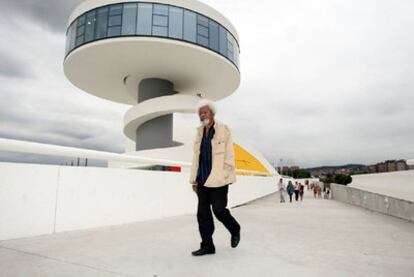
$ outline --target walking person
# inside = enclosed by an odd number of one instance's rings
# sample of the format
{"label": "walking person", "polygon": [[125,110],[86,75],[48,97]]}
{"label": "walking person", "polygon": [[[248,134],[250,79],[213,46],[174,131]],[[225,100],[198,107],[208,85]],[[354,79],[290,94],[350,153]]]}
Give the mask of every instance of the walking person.
{"label": "walking person", "polygon": [[289,196],[289,201],[291,204],[292,200],[292,196],[295,190],[295,189],[291,180],[288,181],[287,192]]}
{"label": "walking person", "polygon": [[198,115],[201,122],[201,126],[197,128],[190,178],[190,182],[193,190],[197,195],[198,200],[197,213],[197,218],[199,230],[201,238],[200,249],[192,252],[192,255],[197,256],[215,253],[215,248],[212,237],[215,228],[211,208],[216,218],[222,222],[231,235],[230,244],[234,249],[239,244],[240,238],[240,226],[227,208],[227,200],[229,185],[236,182],[235,165],[235,160],[232,136],[230,130],[226,125],[215,120],[216,108],[213,102],[208,100],[201,100],[197,106]]}
{"label": "walking person", "polygon": [[283,180],[281,177],[278,184],[279,193],[280,197],[280,203],[285,203],[284,192],[285,194],[285,186],[283,182]]}
{"label": "walking person", "polygon": [[322,189],[320,185],[318,183],[317,188],[317,194],[318,198],[321,198],[322,196]]}
{"label": "walking person", "polygon": [[295,184],[296,184],[295,187],[295,192],[294,190],[295,194],[295,201],[298,201],[299,197],[300,185],[297,181]]}
{"label": "walking person", "polygon": [[313,183],[313,194],[315,199],[317,196],[318,191],[318,187],[317,183]]}
{"label": "walking person", "polygon": [[325,199],[329,199],[330,192],[330,188],[327,188],[325,194]]}
{"label": "walking person", "polygon": [[303,186],[300,182],[299,184],[299,193],[300,201],[303,201],[304,189],[304,184]]}

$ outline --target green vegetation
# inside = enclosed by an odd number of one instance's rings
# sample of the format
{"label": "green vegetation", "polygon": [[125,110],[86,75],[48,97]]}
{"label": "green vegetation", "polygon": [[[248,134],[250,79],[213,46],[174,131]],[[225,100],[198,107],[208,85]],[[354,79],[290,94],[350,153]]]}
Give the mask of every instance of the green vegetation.
{"label": "green vegetation", "polygon": [[284,175],[290,176],[296,179],[307,178],[311,178],[311,172],[305,169],[297,169],[295,170],[288,170],[287,172],[283,172]]}
{"label": "green vegetation", "polygon": [[356,169],[352,171],[351,171],[350,175],[366,174],[370,173],[369,172],[368,168],[366,167],[364,168]]}
{"label": "green vegetation", "polygon": [[344,185],[346,185],[352,182],[352,178],[350,175],[336,174],[327,174],[327,175],[323,180],[322,178],[322,182],[327,183],[334,183]]}

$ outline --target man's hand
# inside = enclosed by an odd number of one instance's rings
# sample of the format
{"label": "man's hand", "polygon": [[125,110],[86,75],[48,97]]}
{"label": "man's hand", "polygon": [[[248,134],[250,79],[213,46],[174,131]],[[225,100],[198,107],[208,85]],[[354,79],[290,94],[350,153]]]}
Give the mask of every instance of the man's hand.
{"label": "man's hand", "polygon": [[196,194],[197,192],[197,185],[192,185],[192,189]]}

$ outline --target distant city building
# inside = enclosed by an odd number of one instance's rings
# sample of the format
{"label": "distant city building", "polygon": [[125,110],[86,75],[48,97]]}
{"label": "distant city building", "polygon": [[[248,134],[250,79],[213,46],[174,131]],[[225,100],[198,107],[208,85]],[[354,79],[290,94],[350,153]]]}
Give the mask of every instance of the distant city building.
{"label": "distant city building", "polygon": [[329,174],[337,174],[348,175],[356,171],[366,170],[366,166],[365,165],[357,164],[349,164],[351,165],[335,166],[325,166],[314,168],[312,168],[306,169],[310,171],[313,176],[325,176]]}
{"label": "distant city building", "polygon": [[377,172],[376,167],[376,165],[369,165],[368,168],[369,173],[376,173]]}
{"label": "distant city building", "polygon": [[388,169],[385,163],[383,162],[379,163],[377,165],[377,172],[387,172],[388,170]]}
{"label": "distant city building", "polygon": [[[398,171],[402,171],[412,169],[414,169],[414,165],[409,166],[405,160],[401,159],[402,160],[389,160],[371,165],[366,166],[362,164],[351,164],[339,166],[324,166],[305,169],[310,172],[312,176],[326,176],[329,174],[334,174],[351,175],[356,174],[377,173]],[[286,173],[290,170],[301,169],[297,166],[283,166],[283,172]],[[275,169],[280,173],[280,167]]]}
{"label": "distant city building", "polygon": [[396,170],[399,171],[407,170],[410,168],[407,165],[406,161],[404,160],[400,160],[396,162]]}
{"label": "distant city building", "polygon": [[279,174],[284,173],[291,172],[297,170],[301,169],[300,168],[299,166],[294,165],[292,166],[286,166],[280,167],[280,166],[275,168]]}
{"label": "distant city building", "polygon": [[405,160],[389,160],[387,161],[378,163],[373,165],[369,165],[368,168],[369,173],[380,173],[385,172],[402,171],[410,169]]}

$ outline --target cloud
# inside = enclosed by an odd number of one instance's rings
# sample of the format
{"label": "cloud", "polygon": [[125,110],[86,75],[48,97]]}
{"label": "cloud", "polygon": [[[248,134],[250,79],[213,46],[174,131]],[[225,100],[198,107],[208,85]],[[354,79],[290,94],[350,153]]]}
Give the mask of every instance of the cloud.
{"label": "cloud", "polygon": [[[122,118],[128,106],[113,103],[90,95],[77,89],[67,81],[63,73],[62,65],[65,41],[64,34],[55,33],[34,24],[29,20],[20,20],[13,30],[6,28],[0,28],[0,35],[7,38],[0,47],[0,61],[6,61],[4,66],[5,73],[0,75],[0,81],[2,85],[0,89],[0,137],[14,139],[114,152],[124,152],[125,140],[122,130]],[[46,163],[64,163],[67,159],[45,156],[16,154],[12,153],[0,153],[0,160],[7,161],[20,161],[31,162],[42,161]],[[103,165],[99,162],[92,162],[96,165]],[[30,40],[30,46],[26,42]],[[11,70],[14,66],[17,70]]]}
{"label": "cloud", "polygon": [[33,72],[32,72],[26,67],[22,61],[15,57],[10,56],[3,52],[0,52],[0,75],[5,77],[16,78],[28,78],[33,77]]}
{"label": "cloud", "polygon": [[44,0],[40,1],[26,0],[6,0],[2,2],[2,9],[5,13],[20,17],[26,18],[54,32],[65,32],[67,21],[70,14],[77,5],[84,0]]}
{"label": "cloud", "polygon": [[[255,146],[272,162],[282,159],[284,164],[297,164],[306,167],[324,164],[371,163],[394,158],[414,158],[412,142],[414,138],[414,93],[414,37],[409,35],[414,24],[414,3],[409,0],[392,1],[378,0],[342,0],[338,1],[318,0],[313,1],[299,0],[274,1],[264,0],[254,5],[246,1],[229,1],[206,0],[205,2],[221,12],[232,21],[239,33],[241,49],[241,86],[235,93],[217,103],[219,119],[229,124],[235,135]],[[0,46],[0,83],[0,136],[108,151],[122,152],[126,140],[122,132],[122,118],[128,107],[94,97],[72,86],[62,72],[65,38],[65,29],[67,18],[79,1],[7,1],[1,5],[3,14],[0,20],[0,37],[5,38]],[[12,21],[13,29],[7,28]]]}
{"label": "cloud", "polygon": [[[247,11],[245,5],[235,5],[232,13],[230,6],[225,14],[233,17],[233,21],[239,30],[241,41],[241,57],[242,83],[237,92],[220,103],[221,116],[227,120],[239,135],[259,148],[270,161],[284,159],[285,163],[305,166],[359,162],[368,163],[391,158],[409,158],[414,156],[413,140],[414,96],[411,92],[414,88],[414,38],[406,35],[414,21],[410,14],[414,9],[414,4],[408,1],[400,1],[395,5],[387,1],[368,1],[363,3],[354,1],[289,1],[263,3],[269,11],[251,9]],[[252,25],[251,20],[258,20]],[[374,3],[376,8],[370,8]]]}

